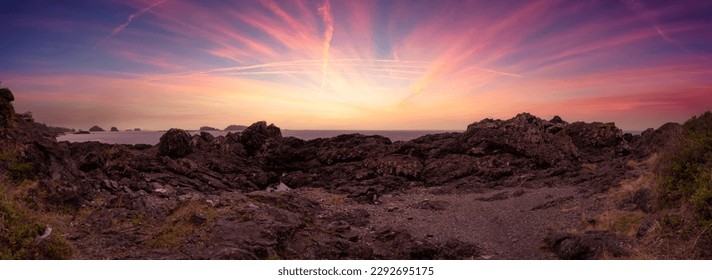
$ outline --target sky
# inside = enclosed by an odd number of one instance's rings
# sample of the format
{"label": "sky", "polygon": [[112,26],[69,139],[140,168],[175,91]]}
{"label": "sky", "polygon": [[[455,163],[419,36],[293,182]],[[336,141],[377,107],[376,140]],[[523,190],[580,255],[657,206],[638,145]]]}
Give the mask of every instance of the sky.
{"label": "sky", "polygon": [[249,124],[262,120],[290,129],[413,129],[464,130],[467,125],[485,118],[508,119],[524,111],[546,119],[559,115],[565,120],[615,122],[621,129],[634,130],[656,127],[670,121],[680,122],[712,108],[712,1],[609,1],[313,0],[245,0],[235,1],[145,0],[48,1],[21,0],[0,2],[0,82],[14,92],[16,111],[31,111],[36,120],[52,125],[86,129],[91,126],[154,129],[180,128],[193,129],[206,125],[222,128],[230,124]]}

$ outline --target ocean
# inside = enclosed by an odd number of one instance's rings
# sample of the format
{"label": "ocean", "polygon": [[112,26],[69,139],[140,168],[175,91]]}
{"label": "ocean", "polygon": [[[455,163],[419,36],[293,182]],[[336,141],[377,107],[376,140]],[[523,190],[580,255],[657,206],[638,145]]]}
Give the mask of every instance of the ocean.
{"label": "ocean", "polygon": [[[281,131],[284,137],[293,137],[305,140],[310,140],[318,138],[329,138],[344,134],[359,133],[365,135],[379,135],[387,137],[393,142],[400,141],[407,141],[429,134],[433,134],[451,132],[463,132],[461,131],[406,130],[288,130],[286,129]],[[147,144],[154,145],[158,143],[160,138],[166,131],[121,131],[119,132],[93,132],[90,134],[71,134],[61,135],[57,137],[57,141],[82,142],[95,141],[112,144]],[[206,131],[215,136],[223,136],[228,133],[225,131]],[[197,134],[201,131],[187,131],[192,134]]]}

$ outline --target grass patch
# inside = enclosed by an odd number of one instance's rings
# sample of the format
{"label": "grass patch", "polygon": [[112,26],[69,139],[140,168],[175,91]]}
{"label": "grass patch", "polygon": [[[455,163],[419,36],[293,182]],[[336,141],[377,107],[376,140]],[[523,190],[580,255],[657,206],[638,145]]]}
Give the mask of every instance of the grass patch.
{"label": "grass patch", "polygon": [[6,169],[7,176],[17,183],[23,180],[27,179],[31,179],[35,177],[35,171],[34,167],[31,163],[20,160],[19,155],[19,148],[15,146],[5,146],[0,151],[0,168]]}
{"label": "grass patch", "polygon": [[72,257],[72,249],[62,237],[55,231],[46,239],[37,243],[37,236],[42,235],[45,231],[46,226],[37,219],[32,213],[16,204],[6,193],[4,186],[0,185],[0,259],[67,259]]}
{"label": "grass patch", "polygon": [[643,213],[639,211],[630,212],[632,211],[609,210],[601,214],[597,219],[594,229],[599,230],[604,230],[613,232],[633,237],[635,235],[643,221],[647,216]]}
{"label": "grass patch", "polygon": [[200,242],[207,241],[209,237],[208,235],[210,231],[214,226],[218,213],[210,204],[200,201],[191,201],[185,203],[168,216],[149,245],[153,248],[175,248],[188,241],[193,242]]}

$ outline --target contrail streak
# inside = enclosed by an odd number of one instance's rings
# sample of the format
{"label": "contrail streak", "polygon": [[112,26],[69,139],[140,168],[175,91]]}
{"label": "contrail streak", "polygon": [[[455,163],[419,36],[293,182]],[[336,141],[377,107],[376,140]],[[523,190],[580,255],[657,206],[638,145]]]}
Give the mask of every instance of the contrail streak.
{"label": "contrail streak", "polygon": [[[314,59],[316,60],[293,60],[238,66],[208,69],[204,70],[181,72],[156,76],[146,79],[152,81],[170,78],[181,77],[200,76],[214,74],[234,74],[245,73],[251,71],[255,73],[262,73],[263,69],[279,69],[280,72],[283,69],[290,69],[294,67],[300,67],[323,66],[324,60]],[[427,69],[432,62],[427,61],[403,60],[363,59],[329,59],[329,66],[335,66],[354,67],[354,69],[364,69],[368,71],[391,71],[412,74],[420,74],[421,72],[415,70],[420,69]],[[323,68],[320,70],[323,76]],[[314,72],[305,70],[304,72]],[[273,74],[278,72],[269,72]]]}
{"label": "contrail streak", "polygon": [[504,72],[486,68],[475,67],[475,69],[485,72],[487,72],[495,74],[508,76],[520,78],[523,78],[523,76],[518,74]]}
{"label": "contrail streak", "polygon": [[688,48],[679,41],[669,36],[663,29],[656,19],[655,13],[648,11],[644,3],[644,2],[636,0],[618,0],[621,2],[630,10],[637,15],[647,21],[650,26],[654,28],[656,32],[662,39],[671,44],[675,45],[679,48],[684,51],[695,55],[706,60],[708,58],[704,56],[697,54]]}
{"label": "contrail streak", "polygon": [[122,31],[137,17],[141,16],[155,7],[165,2],[167,0],[162,0],[154,3],[147,7],[136,12],[132,14],[127,18],[126,22],[120,25],[115,28],[114,29],[111,34],[110,37],[115,35]]}
{"label": "contrail streak", "polygon": [[324,0],[323,4],[318,8],[318,13],[320,14],[325,25],[323,48],[322,61],[323,59],[322,68],[322,76],[321,89],[323,90],[326,81],[329,53],[330,43],[333,35],[334,25],[333,18],[330,9],[330,0]]}

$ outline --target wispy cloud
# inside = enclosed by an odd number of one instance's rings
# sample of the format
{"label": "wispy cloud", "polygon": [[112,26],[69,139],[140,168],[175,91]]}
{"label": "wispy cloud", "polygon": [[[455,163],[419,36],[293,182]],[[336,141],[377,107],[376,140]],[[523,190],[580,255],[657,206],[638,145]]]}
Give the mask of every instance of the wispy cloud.
{"label": "wispy cloud", "polygon": [[329,50],[334,30],[334,22],[331,10],[330,4],[330,0],[324,0],[323,4],[317,9],[322,18],[323,22],[325,26],[322,59],[323,59],[322,68],[323,75],[322,73],[321,89],[323,90],[324,86],[326,82],[327,73],[329,58]]}
{"label": "wispy cloud", "polygon": [[[273,0],[203,3],[186,1],[131,2],[136,11],[111,31],[112,44],[98,44],[87,69],[59,73],[67,82],[40,76],[14,83],[31,92],[26,101],[79,114],[86,111],[63,100],[83,100],[77,104],[105,104],[103,97],[137,105],[127,109],[137,116],[143,110],[160,111],[160,116],[178,112],[226,122],[232,117],[247,121],[266,119],[287,127],[358,128],[458,128],[483,117],[508,117],[523,110],[537,114],[561,114],[568,118],[604,119],[613,112],[630,126],[648,126],[658,109],[670,116],[690,115],[702,106],[712,106],[698,89],[712,85],[712,67],[698,56],[709,56],[712,21],[708,18],[684,19],[686,14],[709,6],[646,6],[636,0],[621,0],[623,5],[562,1],[530,1],[493,4],[474,1],[277,1]],[[173,118],[185,123],[194,124],[189,118]],[[116,36],[130,28],[131,36]],[[41,118],[41,106],[31,108]],[[647,95],[655,97],[656,102],[645,101]],[[675,103],[674,96],[689,96]],[[60,65],[77,65],[68,59]],[[88,111],[81,116],[93,119]]]}
{"label": "wispy cloud", "polygon": [[157,6],[165,2],[167,0],[159,0],[144,8],[139,10],[134,13],[129,15],[127,19],[124,23],[119,25],[115,27],[110,35],[110,37],[115,35],[121,32],[129,26],[134,19],[141,16]]}
{"label": "wispy cloud", "polygon": [[[681,42],[671,37],[664,29],[662,25],[658,22],[657,17],[655,12],[648,9],[643,1],[635,0],[620,0],[625,6],[648,23],[663,40],[669,43],[674,45],[680,49],[686,52],[690,53],[694,53]],[[707,57],[703,56],[699,56],[700,58],[707,59]]]}

